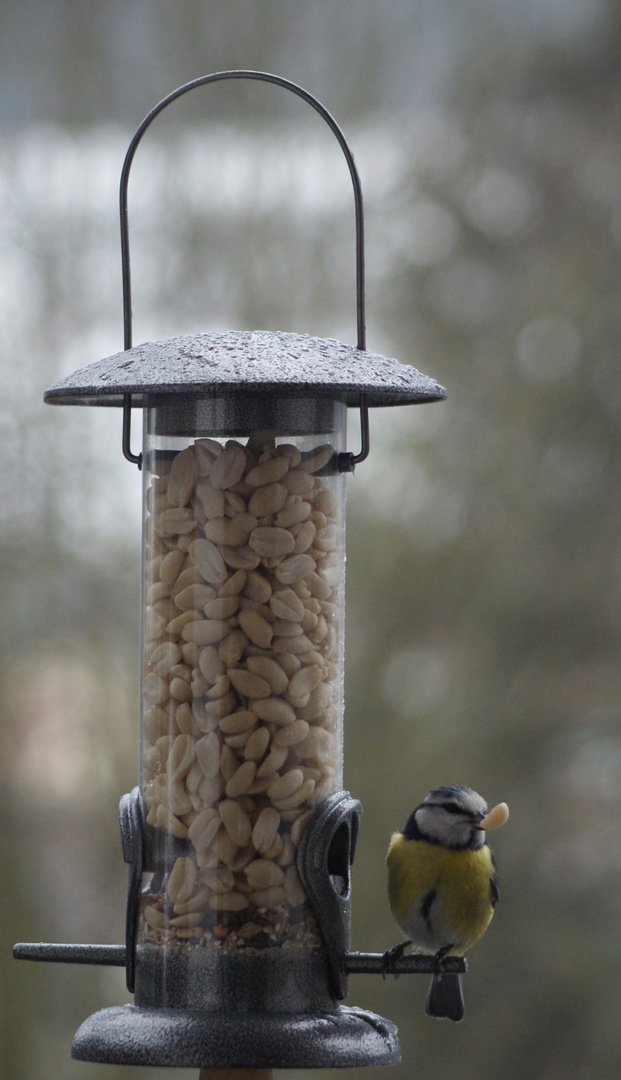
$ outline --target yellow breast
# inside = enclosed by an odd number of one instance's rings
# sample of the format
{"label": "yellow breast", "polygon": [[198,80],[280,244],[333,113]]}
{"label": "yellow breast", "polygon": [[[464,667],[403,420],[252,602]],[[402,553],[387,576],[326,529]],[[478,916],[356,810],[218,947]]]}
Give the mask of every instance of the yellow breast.
{"label": "yellow breast", "polygon": [[[433,951],[452,940],[458,943],[452,951],[459,955],[474,944],[484,933],[493,915],[491,884],[494,871],[489,847],[485,846],[475,851],[450,849],[421,840],[408,840],[400,833],[394,833],[391,839],[387,856],[388,894],[392,913],[403,931],[414,940],[414,946],[433,943]],[[429,894],[434,892],[436,896],[430,909],[430,917],[434,921],[424,943],[421,937],[425,929],[421,908]]]}

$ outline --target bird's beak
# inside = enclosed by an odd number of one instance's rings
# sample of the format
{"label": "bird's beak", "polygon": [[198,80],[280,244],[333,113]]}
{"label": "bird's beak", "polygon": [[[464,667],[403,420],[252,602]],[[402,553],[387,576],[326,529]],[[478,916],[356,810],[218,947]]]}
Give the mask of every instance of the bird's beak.
{"label": "bird's beak", "polygon": [[480,823],[480,828],[485,831],[489,831],[500,827],[505,824],[509,817],[509,809],[506,803],[502,802],[492,808]]}

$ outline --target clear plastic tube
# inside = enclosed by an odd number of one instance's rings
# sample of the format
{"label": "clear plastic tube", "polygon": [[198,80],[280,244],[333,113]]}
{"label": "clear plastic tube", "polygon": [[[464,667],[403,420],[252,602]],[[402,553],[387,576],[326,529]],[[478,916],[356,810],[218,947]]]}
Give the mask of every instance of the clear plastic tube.
{"label": "clear plastic tube", "polygon": [[143,880],[137,959],[137,1001],[175,1007],[214,1005],[212,989],[199,989],[202,972],[212,974],[226,958],[247,958],[266,966],[275,957],[309,961],[323,952],[320,935],[296,868],[297,845],[319,802],[342,786],[344,567],[344,478],[335,469],[335,454],[344,448],[346,408],[327,398],[286,399],[241,393],[206,399],[166,398],[145,410],[144,481],[144,575],[141,743],[141,788],[152,862]]}

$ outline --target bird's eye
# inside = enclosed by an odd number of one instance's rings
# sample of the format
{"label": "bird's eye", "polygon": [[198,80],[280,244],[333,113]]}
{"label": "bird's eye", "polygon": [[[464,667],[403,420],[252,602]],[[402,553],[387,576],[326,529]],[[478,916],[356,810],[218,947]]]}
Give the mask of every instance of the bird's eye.
{"label": "bird's eye", "polygon": [[442,804],[443,809],[445,809],[448,813],[453,814],[463,814],[463,808],[455,802],[447,802]]}

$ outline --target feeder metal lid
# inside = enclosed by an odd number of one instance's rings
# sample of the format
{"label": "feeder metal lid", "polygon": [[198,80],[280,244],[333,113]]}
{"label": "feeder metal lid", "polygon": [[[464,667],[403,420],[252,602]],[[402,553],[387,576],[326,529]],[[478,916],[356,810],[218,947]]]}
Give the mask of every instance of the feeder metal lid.
{"label": "feeder metal lid", "polygon": [[208,394],[243,389],[304,394],[326,393],[351,406],[359,406],[361,394],[366,394],[368,406],[395,406],[444,399],[447,393],[443,387],[410,365],[333,340],[283,332],[242,331],[185,335],[161,341],[143,343],[82,368],[57,383],[45,392],[44,400],[51,404],[122,406],[124,395],[131,394],[133,406],[143,406],[150,394]]}

